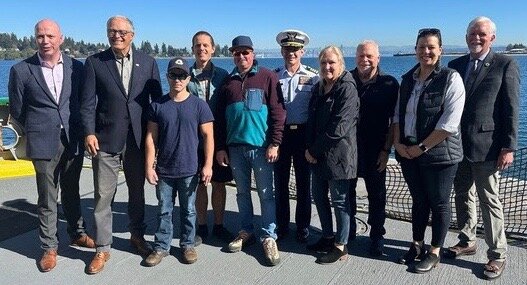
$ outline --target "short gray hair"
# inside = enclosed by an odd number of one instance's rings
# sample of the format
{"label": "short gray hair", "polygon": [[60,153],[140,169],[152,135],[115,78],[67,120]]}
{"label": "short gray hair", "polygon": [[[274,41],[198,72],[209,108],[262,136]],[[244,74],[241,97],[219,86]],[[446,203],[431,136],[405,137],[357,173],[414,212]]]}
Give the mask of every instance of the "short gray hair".
{"label": "short gray hair", "polygon": [[377,53],[377,55],[380,55],[379,46],[374,40],[363,40],[362,42],[357,45],[357,51],[367,45],[372,45]]}
{"label": "short gray hair", "polygon": [[484,22],[488,23],[490,27],[490,30],[491,34],[496,35],[496,31],[497,31],[496,25],[490,18],[483,16],[479,16],[475,18],[469,23],[469,24],[467,28],[467,36],[470,32],[470,31],[477,23]]}
{"label": "short gray hair", "polygon": [[110,24],[113,20],[120,19],[124,20],[129,24],[131,32],[135,32],[133,23],[130,19],[125,16],[120,15],[116,15],[111,17],[107,20],[107,26],[108,28]]}

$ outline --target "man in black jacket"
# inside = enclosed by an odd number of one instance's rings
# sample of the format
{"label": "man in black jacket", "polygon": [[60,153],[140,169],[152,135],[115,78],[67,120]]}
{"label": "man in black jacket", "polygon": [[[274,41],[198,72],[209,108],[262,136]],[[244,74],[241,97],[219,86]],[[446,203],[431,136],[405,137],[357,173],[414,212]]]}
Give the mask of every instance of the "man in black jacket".
{"label": "man in black jacket", "polygon": [[[371,243],[369,250],[371,255],[378,256],[383,254],[384,241],[383,236],[386,232],[384,228],[386,196],[386,166],[393,142],[391,122],[398,94],[399,84],[395,78],[382,72],[379,67],[380,57],[379,48],[376,42],[367,39],[358,45],[355,59],[357,67],[351,72],[357,84],[358,95],[360,99],[359,121],[357,127],[358,171],[358,176],[363,178],[366,186],[369,206],[368,223],[371,227],[370,234]],[[350,225],[349,240],[355,239],[356,233],[356,225],[354,218],[356,211],[356,187],[358,178],[350,180]]]}

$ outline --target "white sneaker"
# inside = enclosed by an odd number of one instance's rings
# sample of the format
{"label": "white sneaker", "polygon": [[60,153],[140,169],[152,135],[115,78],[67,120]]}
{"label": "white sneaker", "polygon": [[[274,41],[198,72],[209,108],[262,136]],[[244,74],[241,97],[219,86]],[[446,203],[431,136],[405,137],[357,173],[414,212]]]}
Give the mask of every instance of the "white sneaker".
{"label": "white sneaker", "polygon": [[254,234],[250,234],[243,230],[241,230],[238,234],[238,235],[233,241],[229,243],[228,248],[230,252],[237,252],[241,250],[243,246],[247,246],[255,242]]}
{"label": "white sneaker", "polygon": [[280,263],[280,258],[279,253],[276,242],[273,238],[267,237],[269,238],[264,239],[263,243],[262,243],[265,256],[268,263],[272,266],[274,266]]}

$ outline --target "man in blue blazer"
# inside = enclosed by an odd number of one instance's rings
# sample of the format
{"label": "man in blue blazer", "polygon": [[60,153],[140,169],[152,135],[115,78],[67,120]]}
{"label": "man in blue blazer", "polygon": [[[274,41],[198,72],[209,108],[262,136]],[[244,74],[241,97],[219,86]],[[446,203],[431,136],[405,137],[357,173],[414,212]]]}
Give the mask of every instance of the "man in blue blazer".
{"label": "man in blue blazer", "polygon": [[142,255],[148,255],[152,248],[143,238],[146,227],[144,221],[144,185],[145,181],[144,158],[144,137],[146,126],[146,110],[151,101],[162,95],[158,66],[154,58],[131,48],[134,35],[133,23],[125,16],[114,16],[107,21],[107,35],[111,48],[91,56],[87,58],[85,63],[84,86],[81,97],[81,117],[84,130],[86,150],[93,156],[93,165],[95,188],[95,207],[94,211],[96,230],[95,242],[97,247],[97,252],[87,270],[88,274],[95,274],[102,270],[106,261],[110,258],[110,249],[112,241],[112,218],[111,203],[116,190],[119,168],[122,160],[129,195],[128,212],[130,222],[131,244]]}
{"label": "man in blue blazer", "polygon": [[510,166],[513,161],[513,154],[517,147],[517,142],[519,107],[519,67],[512,57],[494,53],[490,48],[496,37],[496,25],[487,17],[477,17],[468,24],[466,40],[470,53],[450,62],[449,67],[456,69],[465,78],[466,100],[461,122],[461,129],[464,155],[464,159],[459,165],[454,184],[457,220],[460,230],[458,244],[449,248],[444,255],[455,258],[459,256],[476,254],[476,238],[477,215],[475,202],[476,192],[479,198],[485,233],[485,240],[489,248],[487,252],[488,262],[484,268],[485,278],[492,279],[500,276],[505,266],[507,240],[505,235],[503,207],[499,199],[499,172]]}
{"label": "man in blue blazer", "polygon": [[57,228],[57,202],[60,185],[63,210],[68,226],[67,230],[72,240],[71,244],[91,248],[95,247],[94,242],[87,234],[80,207],[79,182],[83,159],[82,134],[80,133],[79,102],[79,94],[82,78],[82,63],[67,56],[60,51],[63,38],[59,25],[51,19],[44,19],[35,24],[35,35],[38,53],[16,64],[11,69],[8,83],[10,115],[22,125],[27,136],[26,154],[33,162],[35,170],[38,195],[37,209],[40,222],[39,234],[44,253],[39,263],[40,270],[44,272],[52,270],[56,265],[58,243]]}

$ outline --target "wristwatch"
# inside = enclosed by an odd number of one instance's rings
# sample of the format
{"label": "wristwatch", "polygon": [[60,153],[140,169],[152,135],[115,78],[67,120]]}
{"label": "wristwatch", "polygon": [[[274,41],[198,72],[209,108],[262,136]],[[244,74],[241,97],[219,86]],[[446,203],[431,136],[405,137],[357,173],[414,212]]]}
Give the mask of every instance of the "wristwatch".
{"label": "wristwatch", "polygon": [[418,147],[425,153],[430,149],[422,143],[419,143]]}

